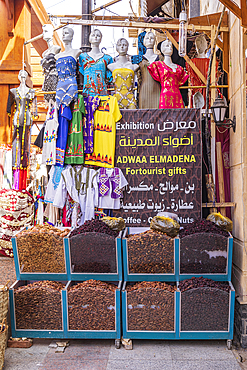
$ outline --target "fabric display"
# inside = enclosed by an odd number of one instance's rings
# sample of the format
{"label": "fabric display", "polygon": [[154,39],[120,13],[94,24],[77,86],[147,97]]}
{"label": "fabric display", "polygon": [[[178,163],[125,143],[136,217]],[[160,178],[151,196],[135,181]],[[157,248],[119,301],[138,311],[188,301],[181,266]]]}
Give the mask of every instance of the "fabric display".
{"label": "fabric display", "polygon": [[68,130],[69,126],[69,122],[72,118],[72,113],[70,107],[68,106],[61,105],[59,109],[58,121],[59,123],[57,134],[56,147],[56,165],[59,166],[63,167],[64,163],[65,153],[67,142]]}
{"label": "fabric display", "polygon": [[120,199],[122,195],[123,188],[128,185],[128,183],[121,170],[122,169],[116,168],[111,169],[107,168],[101,168],[98,175],[99,189],[99,202],[98,207],[105,209],[120,209]]}
{"label": "fabric display", "polygon": [[98,107],[100,103],[100,98],[96,96],[95,97],[89,96],[85,98],[84,99],[85,111],[85,115],[83,119],[83,135],[84,149],[84,153],[88,154],[93,153],[94,139],[94,113],[95,111]]}
{"label": "fabric display", "polygon": [[78,92],[78,88],[76,79],[76,75],[77,61],[71,56],[60,57],[56,62],[56,67],[58,74],[58,82],[56,92],[56,100],[58,108],[62,104],[68,107],[73,100],[77,98]]}
{"label": "fabric display", "polygon": [[26,190],[20,191],[12,189],[4,189],[0,191],[0,253],[5,256],[9,257],[13,257],[11,238],[15,236],[18,232],[25,229],[33,224],[34,210],[34,199]]}
{"label": "fabric display", "polygon": [[46,203],[53,203],[55,195],[55,192],[59,184],[61,177],[62,172],[64,168],[59,166],[52,166],[49,172],[48,177],[49,175],[49,180],[45,194],[45,195],[44,199]]}
{"label": "fabric display", "polygon": [[112,72],[115,90],[115,94],[113,95],[117,98],[118,104],[120,109],[136,109],[137,107],[135,99],[133,90],[134,88],[134,76],[135,74],[133,70],[126,68],[117,68]]}
{"label": "fabric display", "polygon": [[64,164],[84,164],[83,136],[83,118],[85,115],[85,109],[83,97],[82,95],[78,95],[78,99],[74,102],[72,110],[72,119],[69,124],[69,125],[66,150]]}
{"label": "fabric display", "polygon": [[107,95],[107,84],[112,81],[112,76],[111,72],[107,69],[107,65],[114,62],[111,56],[105,54],[100,58],[96,61],[86,53],[82,53],[79,57],[79,71],[83,77],[83,92],[90,96],[101,95]]}
{"label": "fabric display", "polygon": [[[50,53],[46,55],[45,55],[41,61],[40,63],[42,67],[44,75],[44,80],[42,88],[43,91],[56,91],[58,80],[58,73],[56,67],[56,62],[55,55],[54,53]],[[55,93],[53,94],[44,94],[44,98],[48,104],[51,98],[54,102],[55,100],[56,95]]]}
{"label": "fabric display", "polygon": [[100,104],[94,115],[94,152],[91,154],[85,154],[85,164],[91,165],[95,165],[100,167],[104,167],[113,168],[114,166],[115,145],[116,135],[116,123],[120,120],[122,116],[120,112],[116,97],[110,96],[100,97]]}
{"label": "fabric display", "polygon": [[10,146],[6,145],[2,145],[0,148],[0,189],[11,189],[12,187],[12,150]]}
{"label": "fabric display", "polygon": [[154,62],[147,67],[150,74],[155,80],[160,82],[161,86],[161,91],[159,105],[159,109],[176,108],[184,108],[183,100],[181,94],[179,90],[179,86],[182,86],[186,82],[189,77],[181,66],[177,65],[175,72],[162,61],[158,61]]}
{"label": "fabric display", "polygon": [[57,134],[58,124],[57,107],[55,102],[53,102],[50,98],[49,103],[49,105],[48,112],[46,117],[46,121],[45,125],[43,142],[42,159],[42,163],[46,164],[47,165],[52,165],[56,163],[56,144]]}

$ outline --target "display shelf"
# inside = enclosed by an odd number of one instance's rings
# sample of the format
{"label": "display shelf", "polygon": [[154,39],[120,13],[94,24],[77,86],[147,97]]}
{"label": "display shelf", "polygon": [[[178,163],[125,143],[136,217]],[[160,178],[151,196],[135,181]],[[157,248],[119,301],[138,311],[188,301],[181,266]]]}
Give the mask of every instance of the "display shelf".
{"label": "display shelf", "polygon": [[[133,297],[133,302],[136,301],[136,306],[131,303],[132,301],[131,294],[126,289],[126,285],[131,283],[124,282],[122,292],[122,317],[123,339],[179,339],[179,306],[180,294],[177,290],[174,293],[166,291],[156,290],[154,289],[148,293],[142,294],[138,297]],[[157,305],[157,299],[163,303]],[[161,313],[162,317],[158,317],[159,312]],[[147,326],[149,330],[142,329]],[[155,314],[155,310],[157,310],[157,315]]]}
{"label": "display shelf", "polygon": [[[173,239],[173,243],[172,250],[169,245],[169,253],[167,253],[166,248],[162,244],[157,247],[161,249],[161,253],[157,255],[156,251],[152,251],[149,246],[140,245],[139,247],[132,248],[128,245],[128,239],[125,234],[122,240],[123,262],[123,267],[124,281],[168,281],[174,282],[179,280],[179,241],[178,237]],[[153,273],[145,272],[147,270],[146,266],[151,266],[158,271],[170,270],[170,272],[165,273],[161,273],[157,272]],[[139,272],[134,272],[136,270],[141,271]],[[145,260],[145,266],[143,261]],[[167,268],[168,264],[170,266]]]}
{"label": "display shelf", "polygon": [[84,233],[68,238],[64,238],[64,242],[67,255],[66,258],[68,270],[68,280],[76,281],[92,279],[107,281],[122,281],[122,263],[121,240],[121,236],[115,238],[107,234],[91,232]]}
{"label": "display shelf", "polygon": [[[46,322],[44,326],[48,327],[43,329],[41,321],[39,328],[31,329],[33,328],[28,328],[28,324],[23,325],[17,322],[21,316],[21,320],[25,320],[25,316],[29,316],[28,320],[33,317],[35,321],[35,312],[32,310],[25,314],[26,313],[21,314],[20,310],[23,306],[16,307],[15,290],[16,289],[21,286],[27,285],[31,281],[22,281],[18,280],[10,287],[9,292],[10,315],[11,321],[11,334],[13,338],[25,337],[34,338],[66,338],[64,329],[65,321],[64,316],[67,310],[63,297],[62,290],[60,294],[60,300],[61,306],[54,304],[53,308],[51,306],[48,314],[44,314],[42,303],[38,308],[42,313]],[[60,324],[57,320],[52,320],[53,309],[57,311],[58,309],[61,320]],[[57,329],[52,328],[51,321],[54,321],[61,328]],[[37,307],[39,305],[37,302]]]}
{"label": "display shelf", "polygon": [[231,282],[227,282],[231,288],[230,292],[226,292],[219,289],[205,287],[201,287],[183,292],[179,292],[180,298],[180,302],[179,339],[233,339],[234,315],[235,291]]}
{"label": "display shelf", "polygon": [[195,234],[189,235],[179,240],[179,280],[189,279],[192,277],[198,277],[202,276],[217,281],[231,281],[232,260],[233,246],[233,238],[230,233],[228,238],[222,235],[207,233],[197,233]]}
{"label": "display shelf", "polygon": [[[66,310],[64,325],[66,338],[70,338],[105,339],[115,339],[120,341],[121,335],[121,303],[120,301],[122,281],[114,282],[110,281],[118,287],[113,293],[112,302],[109,307],[106,303],[109,298],[106,294],[109,294],[108,290],[104,296],[100,295],[97,303],[90,298],[86,298],[87,304],[83,305],[81,304],[81,300],[86,299],[81,296],[77,298],[73,298],[73,302],[70,302],[68,288],[77,283],[74,281],[69,281],[66,286],[65,290],[62,291],[64,306]],[[102,307],[106,312],[106,317],[102,316]],[[85,315],[89,318],[85,320],[79,319],[81,314],[82,319]],[[77,317],[74,320],[73,313],[73,307]],[[76,325],[79,329],[74,330],[72,325]],[[111,313],[115,310],[115,318]],[[107,325],[112,327],[108,330],[106,329]],[[104,326],[104,329],[100,330],[100,326]],[[76,311],[79,307],[80,312]],[[82,329],[84,325],[86,329]],[[83,309],[86,312],[82,312]],[[91,324],[92,330],[90,327]]]}
{"label": "display shelf", "polygon": [[[28,267],[25,268],[25,261],[21,257],[20,259],[20,254],[18,248],[18,241],[16,237],[11,239],[12,243],[13,250],[16,275],[17,280],[43,280],[64,281],[68,281],[68,276],[67,272],[68,268],[68,251],[65,251],[67,247],[64,242],[64,238],[62,241],[62,245],[60,249],[61,253],[59,256],[59,260],[63,261],[62,264],[62,268],[63,272],[50,272],[42,271],[39,267],[32,268]],[[55,262],[58,256],[53,252],[54,250],[51,244],[49,247],[50,250],[49,255],[50,258],[52,256],[54,260],[54,265],[57,270],[58,263]],[[42,253],[42,251],[40,244],[37,248],[37,259],[45,261],[45,257]],[[31,252],[28,258],[32,259],[32,255]],[[46,269],[45,262],[44,264],[44,270]],[[49,270],[47,271],[53,271],[50,267]],[[32,260],[32,266],[34,263]]]}

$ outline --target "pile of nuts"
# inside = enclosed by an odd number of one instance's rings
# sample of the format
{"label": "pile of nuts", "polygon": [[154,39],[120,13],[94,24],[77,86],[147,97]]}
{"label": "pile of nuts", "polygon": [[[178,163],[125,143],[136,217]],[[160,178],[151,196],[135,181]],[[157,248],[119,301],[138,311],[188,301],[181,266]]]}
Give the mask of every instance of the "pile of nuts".
{"label": "pile of nuts", "polygon": [[141,282],[132,286],[128,285],[126,289],[127,293],[127,306],[128,330],[153,331],[175,331],[174,320],[175,296],[176,286],[162,282]]}
{"label": "pile of nuts", "polygon": [[161,232],[152,230],[148,230],[148,231],[130,236],[127,240],[128,248],[128,253],[129,273],[174,273],[174,239]]}
{"label": "pile of nuts", "polygon": [[116,310],[115,303],[115,293],[117,286],[99,281],[92,280],[88,280],[69,287],[68,292],[68,306],[69,330],[115,330],[115,314]]}
{"label": "pile of nuts", "polygon": [[62,312],[61,291],[65,286],[63,283],[51,281],[39,281],[18,287],[14,292],[15,303],[16,325],[17,330],[18,329],[54,330],[62,330]]}
{"label": "pile of nuts", "polygon": [[29,272],[52,273],[65,273],[65,260],[63,242],[63,238],[67,236],[70,231],[69,229],[61,230],[50,225],[37,225],[17,234],[16,238],[17,240],[17,246],[20,266],[21,272]]}

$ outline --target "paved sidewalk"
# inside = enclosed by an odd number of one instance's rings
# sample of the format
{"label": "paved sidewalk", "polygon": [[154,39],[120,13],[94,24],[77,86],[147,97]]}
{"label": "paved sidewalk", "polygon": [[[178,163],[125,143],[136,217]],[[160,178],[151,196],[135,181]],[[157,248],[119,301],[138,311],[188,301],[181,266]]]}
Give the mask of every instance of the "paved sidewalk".
{"label": "paved sidewalk", "polygon": [[55,353],[55,349],[47,347],[51,341],[46,339],[42,340],[36,339],[33,346],[28,349],[19,349],[7,348],[5,355],[5,364],[3,370],[108,370],[211,370],[242,370],[232,351],[229,351],[226,346],[226,341],[161,341],[133,340],[133,350],[115,349],[114,340],[70,340],[70,346],[61,354]]}

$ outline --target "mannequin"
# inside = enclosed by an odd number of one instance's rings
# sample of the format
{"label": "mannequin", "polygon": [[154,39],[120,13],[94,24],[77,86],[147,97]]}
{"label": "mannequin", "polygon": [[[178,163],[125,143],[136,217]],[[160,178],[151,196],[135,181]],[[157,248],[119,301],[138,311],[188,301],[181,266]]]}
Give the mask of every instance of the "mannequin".
{"label": "mannequin", "polygon": [[[205,77],[206,79],[209,65],[209,60],[206,56],[207,45],[207,41],[204,35],[202,34],[195,39],[195,45],[197,53],[197,57],[196,58],[192,58],[191,60],[197,67]],[[188,72],[190,80],[190,84],[193,86],[197,86],[204,85],[204,84],[194,71],[189,65],[190,64],[186,63],[186,68]],[[203,109],[204,107],[205,109],[206,95],[206,89],[193,89],[191,98],[192,98],[194,103],[194,96],[197,92],[201,93],[204,99]],[[218,67],[218,63],[216,63],[216,71]],[[192,102],[190,102],[190,106],[192,106]]]}
{"label": "mannequin", "polygon": [[184,106],[181,94],[179,90],[179,86],[183,85],[187,80],[189,76],[187,75],[182,67],[172,62],[171,56],[173,52],[173,47],[171,42],[167,39],[161,43],[161,51],[164,56],[164,61],[154,61],[151,65],[147,67],[150,73],[153,78],[161,83],[161,91],[159,105],[159,109],[174,108],[184,108]]}
{"label": "mannequin", "polygon": [[117,40],[116,49],[119,54],[117,61],[109,65],[108,64],[108,69],[112,72],[113,76],[113,80],[115,87],[115,95],[118,101],[119,108],[126,109],[136,109],[136,102],[134,96],[133,90],[134,84],[134,76],[135,72],[139,69],[139,65],[133,64],[129,61],[127,57],[128,45],[129,45],[127,40],[123,38]]}
{"label": "mannequin", "polygon": [[[53,44],[53,26],[50,24],[45,24],[42,26],[43,30],[43,38],[47,43],[48,49],[43,52],[42,56],[41,65],[43,69],[43,72],[45,76],[44,82],[42,88],[43,91],[56,91],[57,84],[58,80],[58,76],[56,66],[55,54],[57,54],[61,51],[61,47]],[[55,100],[55,94],[44,94],[44,98],[48,104],[50,99]]]}
{"label": "mannequin", "polygon": [[26,189],[27,172],[27,168],[29,164],[30,149],[32,116],[30,111],[30,107],[35,94],[35,91],[26,86],[26,81],[28,74],[25,70],[20,70],[18,77],[20,84],[18,88],[14,88],[10,90],[7,108],[7,111],[10,115],[11,111],[11,106],[15,101],[16,107],[13,119],[14,130],[13,131],[13,150],[12,165],[14,172],[14,184],[13,188],[17,190],[21,190]]}
{"label": "mannequin", "polygon": [[107,95],[107,84],[112,81],[112,76],[110,72],[106,68],[108,64],[113,62],[112,57],[106,54],[102,53],[99,47],[102,39],[102,34],[100,30],[96,29],[90,33],[89,40],[92,50],[88,53],[81,53],[79,60],[79,68],[81,83],[83,87],[83,92],[91,96],[102,95]]}
{"label": "mannequin", "polygon": [[138,78],[139,102],[139,109],[152,108],[157,109],[159,105],[160,91],[161,91],[160,84],[152,78],[147,68],[150,64],[156,61],[162,60],[162,57],[154,53],[155,35],[151,32],[147,32],[144,38],[143,43],[146,49],[146,51],[142,58],[142,60],[139,64],[140,68],[137,73]]}
{"label": "mannequin", "polygon": [[63,40],[65,46],[65,50],[55,55],[57,61],[56,66],[58,74],[58,81],[56,93],[56,102],[59,109],[59,113],[58,120],[59,124],[58,128],[56,144],[56,166],[63,166],[64,162],[65,152],[68,132],[69,122],[72,118],[71,110],[69,106],[72,101],[76,101],[78,96],[78,88],[76,78],[77,60],[82,50],[72,48],[72,41],[74,33],[73,29],[66,26],[63,30],[62,40]]}

